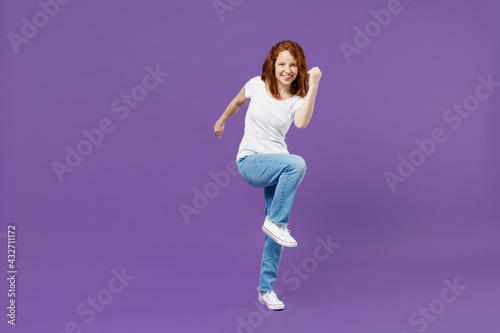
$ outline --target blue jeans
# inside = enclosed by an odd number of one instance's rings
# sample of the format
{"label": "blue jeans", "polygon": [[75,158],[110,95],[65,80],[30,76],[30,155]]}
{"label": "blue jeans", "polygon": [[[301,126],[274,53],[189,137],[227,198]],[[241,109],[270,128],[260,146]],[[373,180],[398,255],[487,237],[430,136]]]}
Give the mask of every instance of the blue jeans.
{"label": "blue jeans", "polygon": [[[266,206],[265,211],[266,218],[277,224],[288,226],[289,222],[289,217],[296,191],[302,180],[306,171],[306,164],[303,158],[297,155],[276,153],[268,153],[264,154],[257,154],[247,155],[241,158],[236,162],[240,173],[246,182],[255,187],[264,188],[264,194]],[[273,291],[273,287],[277,277],[277,273],[283,249],[283,246],[275,242],[272,238],[265,234],[265,244],[262,257],[259,286],[256,290],[263,291]]]}

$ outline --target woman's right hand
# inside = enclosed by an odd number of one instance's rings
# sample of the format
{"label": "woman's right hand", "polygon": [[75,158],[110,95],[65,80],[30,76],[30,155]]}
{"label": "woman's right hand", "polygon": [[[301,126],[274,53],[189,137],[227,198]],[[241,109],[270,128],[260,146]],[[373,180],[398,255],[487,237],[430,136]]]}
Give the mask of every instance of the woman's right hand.
{"label": "woman's right hand", "polygon": [[224,122],[223,122],[219,120],[215,123],[214,130],[214,132],[220,139],[224,130]]}

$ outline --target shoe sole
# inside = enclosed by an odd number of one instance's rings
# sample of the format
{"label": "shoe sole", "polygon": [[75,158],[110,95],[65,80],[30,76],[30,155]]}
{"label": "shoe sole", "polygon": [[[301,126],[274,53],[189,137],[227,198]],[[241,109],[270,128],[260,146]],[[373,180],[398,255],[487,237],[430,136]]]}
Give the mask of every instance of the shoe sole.
{"label": "shoe sole", "polygon": [[285,307],[284,303],[283,305],[270,305],[268,304],[260,298],[257,300],[262,304],[266,305],[269,308],[267,309],[274,310],[283,310]]}
{"label": "shoe sole", "polygon": [[276,242],[281,245],[287,247],[297,247],[297,242],[293,243],[288,243],[281,240],[274,235],[267,229],[266,229],[263,224],[262,229],[262,231],[266,233],[269,236]]}

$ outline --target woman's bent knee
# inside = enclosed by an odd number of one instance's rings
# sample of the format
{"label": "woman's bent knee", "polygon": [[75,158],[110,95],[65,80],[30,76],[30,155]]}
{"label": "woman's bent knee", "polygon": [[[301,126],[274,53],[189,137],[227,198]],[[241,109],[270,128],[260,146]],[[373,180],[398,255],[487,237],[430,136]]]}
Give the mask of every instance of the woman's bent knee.
{"label": "woman's bent knee", "polygon": [[301,173],[305,173],[307,168],[307,166],[305,160],[300,156],[296,155],[292,155],[293,157],[293,168],[297,170],[297,171]]}

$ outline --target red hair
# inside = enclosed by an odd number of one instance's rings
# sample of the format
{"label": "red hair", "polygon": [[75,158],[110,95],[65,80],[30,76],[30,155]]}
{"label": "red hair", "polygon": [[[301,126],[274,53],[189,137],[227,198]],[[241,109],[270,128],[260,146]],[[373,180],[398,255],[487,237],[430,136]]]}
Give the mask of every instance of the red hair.
{"label": "red hair", "polygon": [[278,99],[280,99],[280,95],[278,92],[278,86],[277,79],[275,75],[275,66],[278,55],[283,51],[289,51],[293,58],[295,59],[298,70],[298,74],[294,81],[291,84],[290,91],[292,95],[297,95],[303,98],[307,95],[309,88],[307,70],[306,59],[303,50],[300,45],[289,40],[284,40],[273,46],[268,55],[262,67],[261,80],[265,82],[267,81],[271,94]]}

